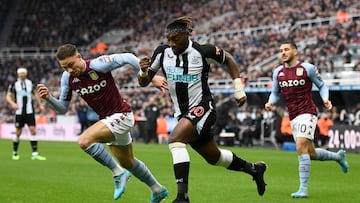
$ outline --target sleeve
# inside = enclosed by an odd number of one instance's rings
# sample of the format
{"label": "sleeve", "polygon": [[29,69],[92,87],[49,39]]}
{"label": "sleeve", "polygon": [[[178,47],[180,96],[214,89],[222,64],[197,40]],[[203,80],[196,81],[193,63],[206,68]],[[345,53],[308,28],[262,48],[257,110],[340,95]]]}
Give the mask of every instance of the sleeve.
{"label": "sleeve", "polygon": [[128,53],[124,53],[120,54],[104,55],[98,57],[98,58],[93,59],[90,63],[90,67],[97,71],[105,73],[124,66],[128,64],[132,66],[138,70],[140,70],[140,67],[139,60],[134,54]]}
{"label": "sleeve", "polygon": [[280,94],[279,90],[280,90],[277,78],[278,73],[280,69],[278,68],[273,71],[273,83],[272,88],[268,101],[269,103],[274,104],[280,99]]}
{"label": "sleeve", "polygon": [[64,72],[61,79],[61,90],[60,94],[59,99],[57,99],[51,96],[49,100],[48,99],[48,103],[51,107],[53,109],[59,113],[63,113],[62,114],[66,113],[69,107],[70,102],[72,94],[72,91],[69,86],[69,74],[66,72]]}
{"label": "sleeve", "polygon": [[167,46],[165,45],[159,45],[155,50],[151,58],[151,62],[149,68],[152,71],[156,73],[160,68],[161,66],[162,68],[163,55]]}
{"label": "sleeve", "polygon": [[32,89],[31,92],[34,96],[36,93],[36,88],[35,84],[31,81],[31,85]]}
{"label": "sleeve", "polygon": [[214,45],[210,44],[205,44],[207,45],[202,45],[202,50],[203,48],[205,58],[206,58],[209,63],[217,63],[223,64],[225,61],[225,51],[219,48]]}
{"label": "sleeve", "polygon": [[8,91],[6,92],[11,93],[15,93],[15,84],[13,83],[8,86]]}
{"label": "sleeve", "polygon": [[305,67],[308,74],[308,76],[315,85],[319,90],[320,95],[323,100],[328,100],[329,98],[329,91],[327,87],[321,77],[316,66],[309,64],[304,64],[304,68]]}

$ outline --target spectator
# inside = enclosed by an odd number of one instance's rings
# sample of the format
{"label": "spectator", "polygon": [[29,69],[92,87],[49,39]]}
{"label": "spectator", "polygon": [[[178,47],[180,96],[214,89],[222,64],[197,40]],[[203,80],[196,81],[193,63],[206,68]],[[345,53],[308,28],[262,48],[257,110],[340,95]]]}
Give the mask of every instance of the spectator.
{"label": "spectator", "polygon": [[318,133],[315,134],[315,138],[314,143],[316,147],[328,148],[327,145],[328,145],[329,137],[328,138],[329,127],[334,125],[334,122],[330,119],[331,117],[331,112],[326,112],[328,113],[322,113],[320,118],[318,119],[317,124],[318,129]]}
{"label": "spectator", "polygon": [[245,112],[245,117],[242,122],[243,129],[242,132],[242,143],[247,146],[253,146],[253,137],[256,127],[254,121],[251,117],[249,112]]}
{"label": "spectator", "polygon": [[157,126],[156,130],[158,142],[158,144],[162,144],[163,143],[168,144],[168,140],[169,136],[168,131],[167,121],[162,112],[157,120]]}
{"label": "spectator", "polygon": [[47,124],[49,119],[48,118],[46,114],[46,113],[45,109],[43,112],[42,110],[40,114],[36,119],[36,124]]}
{"label": "spectator", "polygon": [[144,143],[150,143],[152,139],[153,141],[154,139],[155,143],[158,143],[157,136],[156,131],[157,133],[157,120],[160,114],[160,111],[157,105],[155,96],[150,97],[148,102],[144,105],[145,107],[144,111],[146,119],[145,127],[146,129],[144,140]]}
{"label": "spectator", "polygon": [[87,105],[86,115],[86,119],[88,123],[87,126],[91,126],[92,125],[98,121],[99,121],[99,116],[91,107]]}
{"label": "spectator", "polygon": [[78,123],[79,122],[81,126],[81,131],[80,129],[79,135],[85,131],[88,127],[87,112],[88,108],[86,103],[85,100],[81,99],[76,103],[76,105],[75,106],[78,119]]}
{"label": "spectator", "polygon": [[280,130],[281,132],[281,136],[278,140],[282,145],[285,142],[294,142],[294,140],[293,138],[291,124],[288,112],[286,111],[285,110],[284,115],[281,120],[281,126]]}

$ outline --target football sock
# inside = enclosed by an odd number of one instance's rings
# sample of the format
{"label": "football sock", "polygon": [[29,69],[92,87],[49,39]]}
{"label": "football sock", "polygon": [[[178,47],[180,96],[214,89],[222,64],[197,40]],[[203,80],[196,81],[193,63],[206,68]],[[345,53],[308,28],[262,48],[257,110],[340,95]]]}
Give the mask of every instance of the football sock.
{"label": "football sock", "polygon": [[174,172],[176,180],[177,186],[177,195],[176,199],[182,201],[188,200],[188,180],[190,164],[190,158],[185,144],[177,142],[175,143],[168,144],[173,158],[173,162]]}
{"label": "football sock", "polygon": [[32,154],[33,156],[37,156],[38,154],[37,150],[38,146],[37,138],[36,135],[31,135],[30,138],[30,143],[32,150]]}
{"label": "football sock", "polygon": [[177,191],[178,191],[176,200],[188,200],[188,180],[189,172],[190,162],[184,162],[182,163],[174,164],[174,169],[177,186]]}
{"label": "football sock", "polygon": [[112,173],[114,177],[118,176],[124,171],[122,167],[120,165],[116,164],[116,167],[112,169],[111,170]]}
{"label": "football sock", "polygon": [[308,181],[310,174],[311,163],[310,156],[309,154],[303,154],[298,156],[299,164],[299,172],[300,184],[300,188],[307,189],[308,185]]}
{"label": "football sock", "polygon": [[[232,155],[232,161],[230,165],[227,169],[232,170],[238,171],[242,171],[251,175],[253,175],[257,172],[256,171],[254,164],[246,161],[238,157],[233,153],[231,151]],[[227,156],[229,156],[228,154]]]}
{"label": "football sock", "polygon": [[321,148],[317,148],[315,149],[316,151],[316,160],[324,161],[327,160],[340,160],[340,155],[334,152],[329,151]]}
{"label": "football sock", "polygon": [[141,161],[135,158],[135,162],[133,168],[129,170],[132,174],[147,185],[149,186],[153,193],[154,192],[160,192],[162,188],[162,187],[157,181],[145,164]]}
{"label": "football sock", "polygon": [[118,165],[111,155],[105,148],[102,143],[94,143],[87,148],[84,151],[94,158],[96,161],[107,167],[111,170],[118,166]]}
{"label": "football sock", "polygon": [[13,155],[18,155],[18,148],[20,141],[19,137],[16,135],[14,135],[13,138]]}

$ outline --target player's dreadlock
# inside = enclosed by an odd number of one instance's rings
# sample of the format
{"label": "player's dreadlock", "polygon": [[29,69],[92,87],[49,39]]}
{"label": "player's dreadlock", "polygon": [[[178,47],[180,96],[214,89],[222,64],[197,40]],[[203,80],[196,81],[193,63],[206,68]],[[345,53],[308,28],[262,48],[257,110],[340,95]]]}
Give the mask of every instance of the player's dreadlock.
{"label": "player's dreadlock", "polygon": [[191,34],[192,30],[192,18],[189,16],[184,16],[176,18],[174,21],[173,21],[167,25],[166,30],[166,34],[173,33],[178,33],[183,32]]}

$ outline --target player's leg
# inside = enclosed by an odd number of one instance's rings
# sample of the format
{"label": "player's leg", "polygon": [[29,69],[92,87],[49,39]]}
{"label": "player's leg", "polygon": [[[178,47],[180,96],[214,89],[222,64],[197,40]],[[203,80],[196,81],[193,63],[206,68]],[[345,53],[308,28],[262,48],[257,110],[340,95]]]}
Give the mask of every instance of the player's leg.
{"label": "player's leg", "polygon": [[313,144],[312,141],[307,138],[303,137],[297,137],[296,142],[296,147],[298,155],[299,166],[298,171],[299,169],[299,180],[300,184],[299,189],[298,191],[291,194],[292,197],[297,198],[304,198],[308,197],[308,183],[310,175],[311,163],[310,153],[311,155],[312,153],[310,147]]}
{"label": "player's leg", "polygon": [[[345,151],[343,150],[342,149],[337,152],[332,152],[327,150],[323,148],[316,148],[313,146],[311,147],[310,148],[310,154],[311,160],[328,161],[335,161],[340,165],[341,169],[344,173],[347,173],[349,167],[347,162],[345,159]],[[321,142],[327,144],[327,137],[325,136],[321,136],[323,141]]]}
{"label": "player's leg", "polygon": [[103,144],[109,142],[114,141],[114,137],[111,131],[105,123],[102,120],[97,122],[84,131],[79,137],[78,142],[79,146],[88,154],[93,157],[96,161],[110,169],[114,178],[115,186],[114,195],[114,199],[118,199],[123,193],[125,189],[126,183],[130,175],[127,171],[120,167],[120,166],[115,160],[110,153]]}
{"label": "player's leg", "polygon": [[186,148],[186,144],[190,142],[192,137],[195,137],[196,133],[196,130],[193,124],[187,118],[182,118],[175,127],[171,133],[169,137],[169,148],[172,155],[173,161],[173,166],[175,178],[177,185],[177,196],[173,203],[180,202],[189,202],[188,189],[188,182],[190,163],[190,159],[189,154]]}
{"label": "player's leg", "polygon": [[203,137],[207,135],[202,135],[203,143],[196,143],[191,145],[208,163],[212,165],[221,166],[227,169],[237,171],[241,171],[246,173],[252,176],[257,185],[258,194],[263,195],[265,191],[266,184],[263,177],[265,171],[267,167],[265,163],[261,162],[253,163],[247,161],[239,157],[235,154],[229,150],[223,149],[219,149],[213,136],[206,138]]}
{"label": "player's leg", "polygon": [[15,118],[15,129],[16,127],[15,133],[13,137],[13,150],[12,159],[15,160],[19,160],[20,158],[19,154],[18,153],[18,149],[20,142],[20,138],[22,131],[23,126],[24,128],[24,120],[21,115],[16,115]]}
{"label": "player's leg", "polygon": [[[159,202],[166,197],[168,193],[167,189],[158,182],[151,172],[144,163],[140,160],[134,157],[133,152],[133,148],[132,143],[128,144],[124,146],[121,146],[121,139],[116,139],[116,141],[109,145],[110,149],[114,155],[119,161],[121,165],[128,170],[136,177],[147,185],[151,189],[152,194],[150,198],[150,202],[154,202],[155,203]],[[121,135],[122,138],[127,137],[131,143],[131,136],[129,132],[126,134]],[[119,135],[115,136],[119,138]],[[115,143],[120,145],[114,145]]]}
{"label": "player's leg", "polygon": [[344,150],[340,150],[337,152],[332,152],[322,148],[316,148],[315,151],[314,156],[311,157],[312,160],[328,161],[330,160],[335,161],[340,165],[341,169],[344,173],[347,173],[349,167],[347,162],[345,159],[345,152]]}
{"label": "player's leg", "polygon": [[132,139],[130,131],[134,124],[134,118],[132,113],[128,113],[119,115],[120,114],[115,114],[107,119],[116,119],[121,117],[121,122],[111,122],[115,125],[107,125],[111,130],[114,137],[113,141],[108,143],[111,150],[113,154],[118,160],[122,166],[128,170],[136,177],[143,182],[149,187],[152,192],[150,202],[158,203],[168,195],[167,189],[160,184],[156,179],[151,172],[147,167],[142,161],[135,158],[133,152]]}
{"label": "player's leg", "polygon": [[16,129],[15,134],[13,136],[13,150],[12,159],[15,160],[19,160],[20,158],[18,151],[18,149],[20,142],[20,138],[22,131],[22,127],[20,128],[21,127],[17,128]]}
{"label": "player's leg", "polygon": [[292,197],[297,198],[304,198],[308,197],[308,183],[310,175],[311,163],[311,156],[315,155],[314,145],[313,143],[316,126],[317,122],[317,117],[314,115],[308,114],[304,114],[298,116],[291,121],[291,125],[294,139],[296,143],[296,148],[298,156],[299,166],[298,170],[299,174],[299,181],[300,183],[298,191],[291,194]]}
{"label": "player's leg", "polygon": [[35,115],[33,114],[29,114],[27,115],[26,116],[26,122],[29,127],[30,135],[30,143],[32,150],[32,160],[46,160],[46,157],[40,156],[38,152],[38,142],[36,134],[35,119]]}

